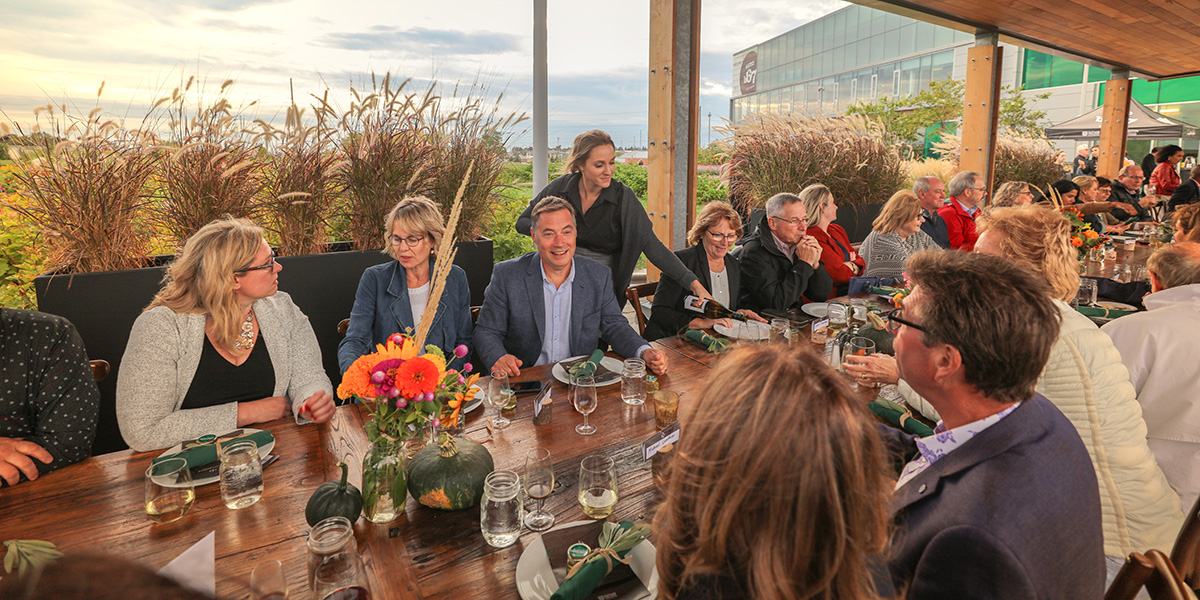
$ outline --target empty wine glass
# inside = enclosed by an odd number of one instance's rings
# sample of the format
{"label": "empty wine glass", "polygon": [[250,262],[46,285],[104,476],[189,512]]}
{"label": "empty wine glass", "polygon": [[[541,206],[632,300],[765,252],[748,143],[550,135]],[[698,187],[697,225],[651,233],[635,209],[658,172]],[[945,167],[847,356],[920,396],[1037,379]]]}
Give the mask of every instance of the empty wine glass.
{"label": "empty wine glass", "polygon": [[498,371],[491,372],[491,379],[489,383],[488,401],[490,405],[496,409],[496,416],[492,419],[493,427],[498,430],[505,428],[510,424],[509,420],[502,416],[503,407],[515,396],[508,379],[507,373]]}
{"label": "empty wine glass", "polygon": [[595,387],[595,380],[593,376],[580,376],[575,378],[572,397],[576,410],[583,414],[585,418],[584,423],[576,426],[575,431],[581,435],[593,435],[598,428],[588,423],[588,415],[597,408],[597,397]]}
{"label": "empty wine glass", "polygon": [[526,516],[525,524],[532,531],[545,531],[554,525],[554,515],[544,509],[545,499],[552,493],[554,486],[554,474],[550,451],[545,448],[538,447],[526,453],[524,480],[524,489],[531,499],[535,500],[538,506]]}
{"label": "empty wine glass", "polygon": [[267,560],[258,564],[252,572],[250,583],[252,600],[288,600],[289,590],[281,562],[277,560]]}

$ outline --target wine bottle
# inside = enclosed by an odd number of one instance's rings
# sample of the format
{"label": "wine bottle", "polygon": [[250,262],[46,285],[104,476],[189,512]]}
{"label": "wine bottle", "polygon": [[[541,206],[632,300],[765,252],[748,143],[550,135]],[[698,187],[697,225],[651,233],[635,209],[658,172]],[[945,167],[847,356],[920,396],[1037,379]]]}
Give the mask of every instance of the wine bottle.
{"label": "wine bottle", "polygon": [[687,295],[683,301],[683,309],[703,314],[705,318],[712,319],[726,318],[735,319],[741,321],[747,321],[747,316],[734,312],[725,307],[715,300],[711,299],[701,299],[694,295]]}

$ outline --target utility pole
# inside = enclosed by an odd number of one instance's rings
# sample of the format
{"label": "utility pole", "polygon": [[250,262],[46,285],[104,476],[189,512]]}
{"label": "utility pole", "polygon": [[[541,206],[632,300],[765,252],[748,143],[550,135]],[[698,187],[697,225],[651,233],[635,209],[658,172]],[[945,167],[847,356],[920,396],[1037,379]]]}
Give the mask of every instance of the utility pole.
{"label": "utility pole", "polygon": [[547,140],[548,126],[547,61],[547,0],[533,0],[534,7],[534,59],[533,63],[534,79],[533,109],[533,191],[535,195],[548,184],[548,144]]}
{"label": "utility pole", "polygon": [[706,146],[711,145],[711,118],[712,114],[711,111],[707,113],[708,122],[707,131],[707,139]]}

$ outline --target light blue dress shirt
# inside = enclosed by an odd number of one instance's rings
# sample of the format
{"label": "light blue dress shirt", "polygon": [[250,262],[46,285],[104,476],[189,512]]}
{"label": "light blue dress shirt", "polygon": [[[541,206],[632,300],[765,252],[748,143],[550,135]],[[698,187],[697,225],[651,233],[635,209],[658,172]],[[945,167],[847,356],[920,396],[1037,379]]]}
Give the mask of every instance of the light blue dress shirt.
{"label": "light blue dress shirt", "polygon": [[544,265],[539,258],[543,280],[543,289],[546,330],[543,336],[543,344],[535,366],[551,363],[556,363],[570,357],[570,322],[572,302],[572,288],[575,275],[575,266],[573,258],[570,274],[561,286],[557,287],[547,279]]}
{"label": "light blue dress shirt", "polygon": [[916,443],[920,456],[905,466],[895,486],[897,490],[935,462],[964,444],[976,435],[1003,419],[1015,410],[1019,403],[1015,404],[999,412],[979,420],[947,430],[943,421],[937,424],[934,435],[917,439]]}

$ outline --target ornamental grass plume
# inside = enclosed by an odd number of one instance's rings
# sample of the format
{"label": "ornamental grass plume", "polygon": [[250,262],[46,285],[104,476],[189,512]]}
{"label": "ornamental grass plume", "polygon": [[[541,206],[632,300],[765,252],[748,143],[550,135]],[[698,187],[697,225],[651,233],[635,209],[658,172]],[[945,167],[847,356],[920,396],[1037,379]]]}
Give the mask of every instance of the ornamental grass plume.
{"label": "ornamental grass plume", "polygon": [[150,199],[148,184],[154,173],[153,135],[140,129],[130,129],[104,115],[101,107],[95,107],[85,116],[69,111],[66,104],[57,106],[51,104],[34,109],[35,123],[29,135],[16,126],[17,131],[32,149],[22,156],[14,175],[24,197],[20,203],[4,203],[37,228],[47,263],[64,272],[81,273],[134,268],[146,265],[151,231],[141,214]]}
{"label": "ornamental grass plume", "polygon": [[721,141],[722,148],[730,158],[728,177],[730,191],[739,208],[762,207],[770,196],[780,192],[797,193],[806,186],[815,183],[825,184],[840,204],[854,206],[882,203],[904,184],[907,175],[896,149],[887,143],[881,126],[869,118],[859,115],[811,118],[805,115],[750,114],[742,125],[729,124],[716,129],[727,137]]}
{"label": "ornamental grass plume", "polygon": [[[1061,173],[1053,160],[1055,149],[1044,139],[1020,137],[1009,134],[1001,134],[997,139],[994,168],[994,184],[996,188],[1007,181],[1024,181],[1035,187],[1043,189],[1060,178]],[[961,142],[961,136],[947,134],[934,146],[944,157],[957,165],[959,161]]]}

